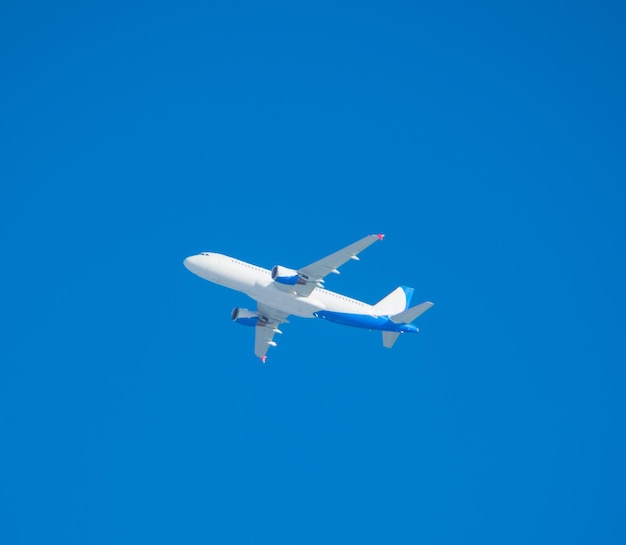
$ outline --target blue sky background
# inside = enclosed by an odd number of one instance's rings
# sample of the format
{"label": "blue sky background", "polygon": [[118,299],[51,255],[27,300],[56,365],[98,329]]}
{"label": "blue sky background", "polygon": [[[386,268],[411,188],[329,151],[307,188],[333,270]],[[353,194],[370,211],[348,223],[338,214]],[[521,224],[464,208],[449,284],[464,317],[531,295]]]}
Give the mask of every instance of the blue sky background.
{"label": "blue sky background", "polygon": [[[357,3],[133,2],[4,2],[0,10],[0,223],[2,231],[0,370],[0,543],[120,543],[626,543],[625,345],[625,8],[620,2],[389,2]],[[264,266],[303,266],[373,231],[388,235],[326,284],[332,289],[373,303],[402,283],[416,287],[415,300],[433,300],[437,305],[419,320],[421,335],[401,338],[392,351],[382,348],[380,334],[294,318],[263,366],[253,355],[253,331],[230,323],[230,309],[254,304],[243,295],[200,280],[182,266],[184,256],[214,250]]]}

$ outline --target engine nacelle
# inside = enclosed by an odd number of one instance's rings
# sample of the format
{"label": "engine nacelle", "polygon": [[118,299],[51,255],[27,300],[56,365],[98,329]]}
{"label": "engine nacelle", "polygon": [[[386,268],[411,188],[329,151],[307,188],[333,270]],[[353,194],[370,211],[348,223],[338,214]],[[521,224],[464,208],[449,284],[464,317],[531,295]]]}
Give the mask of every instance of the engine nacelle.
{"label": "engine nacelle", "polygon": [[279,283],[287,285],[306,284],[306,281],[298,275],[297,271],[281,266],[276,265],[272,269],[271,274],[271,278],[275,281]]}
{"label": "engine nacelle", "polygon": [[231,313],[231,317],[233,321],[241,325],[250,326],[256,326],[259,320],[259,317],[256,313],[244,308],[235,307]]}

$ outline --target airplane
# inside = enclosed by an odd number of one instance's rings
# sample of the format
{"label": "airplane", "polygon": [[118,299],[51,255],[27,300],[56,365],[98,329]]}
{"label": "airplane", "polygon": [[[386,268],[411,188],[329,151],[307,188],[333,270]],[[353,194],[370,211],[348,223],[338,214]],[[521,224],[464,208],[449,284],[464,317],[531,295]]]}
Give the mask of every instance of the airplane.
{"label": "airplane", "polygon": [[339,267],[351,260],[358,261],[360,252],[383,238],[383,233],[367,236],[324,258],[297,270],[278,265],[269,270],[219,253],[205,252],[188,257],[183,262],[185,267],[198,276],[209,281],[246,294],[257,302],[256,311],[237,307],[232,310],[231,319],[238,324],[255,327],[255,354],[265,363],[268,349],[277,345],[274,339],[275,334],[283,334],[279,327],[291,315],[306,318],[319,318],[344,325],[382,331],[383,345],[390,349],[401,333],[418,333],[418,328],[410,323],[433,306],[433,302],[427,301],[411,308],[409,306],[414,289],[401,285],[373,306],[328,290],[324,286],[324,278],[329,274],[339,274]]}

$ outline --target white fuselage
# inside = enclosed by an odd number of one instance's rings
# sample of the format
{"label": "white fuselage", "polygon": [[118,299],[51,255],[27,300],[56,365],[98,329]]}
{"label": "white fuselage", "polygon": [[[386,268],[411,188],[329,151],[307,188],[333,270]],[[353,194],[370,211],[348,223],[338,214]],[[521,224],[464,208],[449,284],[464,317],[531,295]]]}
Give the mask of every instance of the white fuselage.
{"label": "white fuselage", "polygon": [[314,313],[324,310],[343,313],[370,315],[374,314],[372,306],[362,302],[322,288],[317,288],[307,297],[298,295],[290,286],[280,285],[273,281],[269,270],[250,264],[222,254],[205,252],[188,258],[183,262],[189,270],[201,278],[246,294],[259,303],[272,307],[287,314],[307,318],[315,318]]}

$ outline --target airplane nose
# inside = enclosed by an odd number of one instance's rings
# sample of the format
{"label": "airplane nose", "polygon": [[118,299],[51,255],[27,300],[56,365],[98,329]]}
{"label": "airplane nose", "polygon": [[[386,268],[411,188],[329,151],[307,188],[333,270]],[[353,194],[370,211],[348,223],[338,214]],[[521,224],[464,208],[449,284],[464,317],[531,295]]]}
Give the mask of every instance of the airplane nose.
{"label": "airplane nose", "polygon": [[190,256],[185,259],[184,259],[183,263],[186,268],[192,272],[194,272],[195,267],[197,264],[197,256]]}

